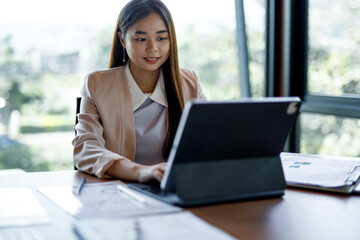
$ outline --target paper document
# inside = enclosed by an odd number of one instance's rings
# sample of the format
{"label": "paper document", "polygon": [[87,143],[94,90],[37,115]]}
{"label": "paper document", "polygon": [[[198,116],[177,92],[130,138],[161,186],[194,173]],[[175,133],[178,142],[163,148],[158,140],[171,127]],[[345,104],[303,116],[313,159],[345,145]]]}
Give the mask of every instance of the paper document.
{"label": "paper document", "polygon": [[[88,183],[83,186],[80,196],[76,194],[77,186],[72,186],[68,185],[60,186],[40,187],[36,189],[64,210],[74,216],[79,218],[86,217],[126,216],[179,211],[182,209],[168,204],[167,204],[146,196],[127,188],[126,185],[119,181],[112,181],[114,182],[94,183]],[[118,185],[128,189],[132,194],[125,193],[119,190]],[[140,198],[143,201],[139,201]]]}
{"label": "paper document", "polygon": [[18,240],[16,239],[25,240],[46,240],[46,239],[42,232],[37,229],[29,228],[7,228],[3,229],[0,229],[0,239],[3,240]]}
{"label": "paper document", "polygon": [[160,240],[166,239],[177,240],[189,239],[196,240],[207,240],[211,239],[232,240],[236,238],[211,225],[189,212],[183,212],[136,218],[118,219],[86,219],[77,221],[74,226],[74,230],[81,239],[92,240],[105,239],[109,240],[126,239]]}
{"label": "paper document", "polygon": [[0,227],[25,226],[46,224],[50,222],[49,218],[46,211],[40,203],[32,190],[27,188],[0,188]]}
{"label": "paper document", "polygon": [[286,181],[288,185],[301,185],[318,187],[341,192],[350,192],[355,188],[359,181],[360,173],[360,158],[350,157],[316,155],[312,155],[291,153],[282,153],[280,155],[285,176]]}

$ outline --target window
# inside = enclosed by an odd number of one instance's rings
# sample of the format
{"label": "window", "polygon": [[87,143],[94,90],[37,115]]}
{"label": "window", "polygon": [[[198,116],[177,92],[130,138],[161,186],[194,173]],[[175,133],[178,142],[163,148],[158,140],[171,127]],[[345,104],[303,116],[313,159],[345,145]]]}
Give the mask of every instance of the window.
{"label": "window", "polygon": [[309,54],[308,59],[309,63],[308,76],[308,90],[309,94],[315,94],[337,96],[347,96],[356,95],[360,94],[360,49],[359,45],[360,33],[359,35],[360,23],[358,20],[360,16],[360,1],[354,0],[331,1],[321,0],[309,0]]}
{"label": "window", "polygon": [[301,150],[305,153],[312,153],[334,155],[360,156],[360,147],[359,149],[360,141],[360,120],[355,118],[349,118],[330,115],[307,113],[303,113],[301,116],[301,133],[303,137],[301,139]]}
{"label": "window", "polygon": [[266,24],[265,19],[265,2],[260,0],[244,0],[244,6],[245,18],[247,37],[247,44],[249,56],[249,77],[252,97],[263,97],[265,89],[264,90],[265,64],[265,28]]}
{"label": "window", "polygon": [[187,0],[181,1],[163,0],[173,15],[177,35],[180,66],[194,69],[199,76],[205,92],[208,98],[212,100],[229,99],[237,98],[240,96],[239,92],[239,78],[236,39],[236,29],[234,1],[230,0],[226,0],[221,3],[221,8],[219,8],[219,2],[215,0],[205,1],[207,2]]}
{"label": "window", "polygon": [[355,156],[359,155],[360,147],[356,143],[360,135],[359,127],[360,109],[360,96],[357,87],[360,81],[359,74],[359,35],[357,30],[359,25],[357,20],[360,14],[359,1],[348,0],[336,1],[313,0],[303,1],[292,1],[284,0],[284,35],[285,57],[284,62],[285,90],[288,95],[295,95],[304,98],[299,127],[296,132],[298,141],[294,141],[295,147],[303,153],[314,153]]}
{"label": "window", "polygon": [[123,5],[125,1],[106,1],[91,4],[83,0],[74,2],[67,0],[57,2],[41,0],[37,0],[29,2],[24,0],[7,1],[6,7],[0,8],[0,168],[21,168],[27,171],[73,169],[71,140],[74,136],[75,110],[75,99],[78,94],[81,81],[86,72],[106,68],[109,50],[108,43],[119,10]]}
{"label": "window", "polygon": [[[302,152],[330,154],[337,155],[360,156],[360,145],[356,144],[360,136],[360,128],[359,121],[353,113],[346,113],[346,109],[354,105],[360,96],[360,62],[359,55],[360,51],[358,30],[360,26],[357,20],[360,16],[360,8],[359,1],[346,0],[338,1],[309,0],[309,28],[308,79],[308,89],[309,99],[314,95],[314,101],[322,101],[324,106],[326,104],[343,105],[336,111],[333,109],[323,115],[315,114],[304,114],[302,121],[302,135],[301,148]],[[325,98],[328,96],[334,97],[331,99]],[[314,133],[318,134],[317,138],[314,137]],[[359,108],[353,111],[359,111]]]}

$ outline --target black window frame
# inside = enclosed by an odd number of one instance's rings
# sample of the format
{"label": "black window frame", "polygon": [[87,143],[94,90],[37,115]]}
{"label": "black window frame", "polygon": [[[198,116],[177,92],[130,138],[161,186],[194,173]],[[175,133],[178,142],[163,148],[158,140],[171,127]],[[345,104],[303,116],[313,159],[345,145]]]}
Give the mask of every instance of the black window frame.
{"label": "black window frame", "polygon": [[[299,96],[303,101],[301,109],[301,113],[311,113],[349,118],[360,118],[360,95],[350,94],[340,96],[334,96],[310,93],[308,89],[308,81],[314,80],[308,78],[308,41],[309,37],[308,27],[309,21],[308,17],[309,5],[309,0],[296,1],[288,0],[283,0],[284,10],[284,43],[283,47],[285,60],[283,65],[284,77],[284,96]],[[300,153],[300,124],[297,124],[294,134],[294,140],[290,148]]]}
{"label": "black window frame", "polygon": [[[300,111],[300,115],[304,113],[310,113],[360,119],[360,95],[355,95],[333,96],[310,93],[307,88],[308,78],[308,22],[309,0],[265,0],[266,11],[265,34],[265,68],[264,97],[283,96],[297,96],[301,98],[303,102]],[[246,39],[246,25],[244,19],[244,5],[243,0],[235,0],[237,20],[237,26],[239,66],[240,73],[245,71],[245,74],[240,75],[240,82],[242,97],[251,97],[250,78],[248,68],[248,61]],[[285,151],[300,152],[300,140],[301,126],[299,117],[295,127],[289,137]]]}

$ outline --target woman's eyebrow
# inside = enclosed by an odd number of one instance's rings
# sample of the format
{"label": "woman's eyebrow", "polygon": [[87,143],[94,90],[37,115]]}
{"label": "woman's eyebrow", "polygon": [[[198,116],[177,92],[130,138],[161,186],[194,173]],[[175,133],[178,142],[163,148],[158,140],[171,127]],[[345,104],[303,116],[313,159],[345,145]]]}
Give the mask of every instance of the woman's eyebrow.
{"label": "woman's eyebrow", "polygon": [[[135,31],[135,34],[140,35],[144,35],[149,34],[147,32],[143,31]],[[169,31],[167,30],[159,30],[161,31],[157,31],[156,34],[166,33]]]}
{"label": "woman's eyebrow", "polygon": [[147,33],[148,32],[141,31],[135,31],[135,34],[141,35],[139,34],[146,35]]}
{"label": "woman's eyebrow", "polygon": [[160,31],[155,32],[158,34],[165,33],[169,32],[167,31],[169,30],[162,30]]}

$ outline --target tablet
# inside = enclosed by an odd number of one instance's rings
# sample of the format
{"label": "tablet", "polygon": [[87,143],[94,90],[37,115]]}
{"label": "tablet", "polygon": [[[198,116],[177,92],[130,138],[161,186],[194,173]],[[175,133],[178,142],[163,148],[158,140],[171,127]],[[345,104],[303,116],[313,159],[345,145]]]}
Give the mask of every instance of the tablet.
{"label": "tablet", "polygon": [[[200,198],[206,197],[208,201],[220,201],[224,199],[230,199],[253,195],[281,195],[286,186],[279,156],[283,149],[288,136],[296,121],[301,103],[299,97],[276,97],[274,98],[250,99],[243,99],[231,101],[194,101],[186,103],[181,117],[168,160],[168,165],[161,183],[161,191],[178,194],[179,199],[195,200],[193,202],[203,202]],[[252,183],[243,186],[243,175],[256,184],[251,187]],[[208,183],[213,185],[219,183],[233,187],[218,186],[208,187]],[[134,184],[143,192],[146,188],[141,188],[139,184]],[[264,185],[263,181],[268,181],[269,186],[257,186]],[[198,188],[197,193],[187,190]],[[204,191],[215,191],[215,193],[208,193]],[[261,170],[262,176],[257,176]],[[159,192],[163,195],[170,195]],[[274,186],[270,186],[272,181]],[[184,195],[179,196],[180,192]]]}

